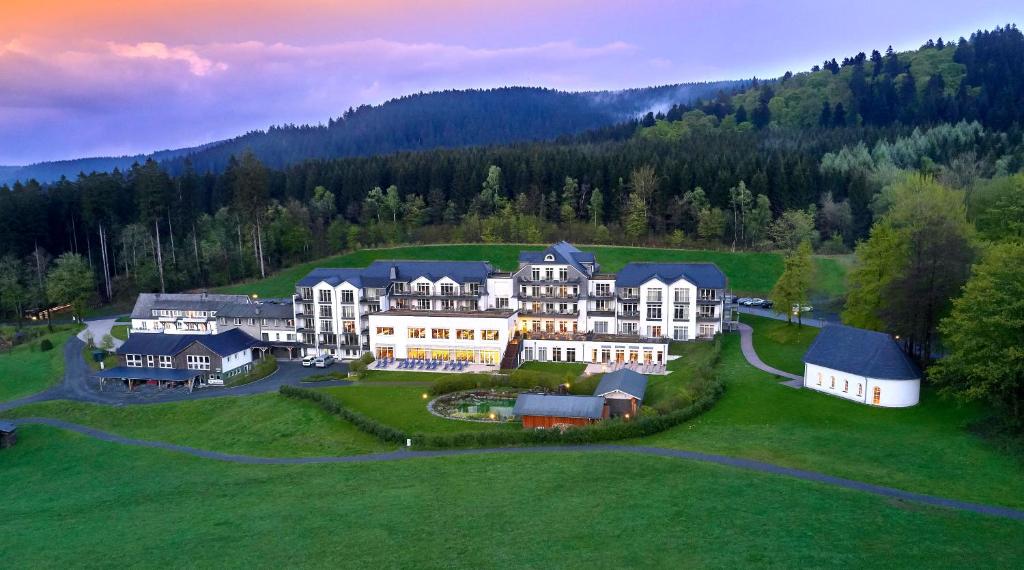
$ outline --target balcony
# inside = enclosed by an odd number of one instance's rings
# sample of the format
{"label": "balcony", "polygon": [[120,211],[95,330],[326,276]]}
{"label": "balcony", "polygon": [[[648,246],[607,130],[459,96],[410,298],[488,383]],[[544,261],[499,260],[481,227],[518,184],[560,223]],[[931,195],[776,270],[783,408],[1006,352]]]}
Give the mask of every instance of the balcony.
{"label": "balcony", "polygon": [[697,322],[705,322],[703,323],[718,322],[720,319],[720,317],[712,315],[700,314],[696,317]]}
{"label": "balcony", "polygon": [[615,317],[615,310],[594,310],[588,310],[588,316],[599,317]]}
{"label": "balcony", "polygon": [[562,294],[557,292],[545,293],[541,292],[535,295],[530,292],[521,292],[518,298],[532,300],[543,300],[547,299],[560,300],[578,300],[580,297],[579,293],[568,293]]}
{"label": "balcony", "polygon": [[579,314],[579,310],[573,311],[564,311],[555,310],[551,311],[543,310],[535,310],[527,308],[521,308],[519,312],[520,316],[534,316],[560,318],[578,318]]}
{"label": "balcony", "polygon": [[531,275],[525,275],[518,277],[518,281],[522,283],[555,285],[562,284],[576,284],[581,282],[580,277],[571,277],[564,279],[560,279],[553,277],[549,279],[542,277],[538,279],[534,279]]}
{"label": "balcony", "polygon": [[619,313],[619,318],[629,320],[639,320],[640,315],[640,311],[623,311]]}
{"label": "balcony", "polygon": [[614,292],[610,290],[606,291],[596,291],[589,296],[599,299],[609,299],[614,296]]}
{"label": "balcony", "polygon": [[638,301],[640,297],[639,292],[629,292],[619,290],[616,294],[619,300],[631,300]]}
{"label": "balcony", "polygon": [[701,297],[697,299],[697,305],[717,305],[722,302],[722,298],[711,298]]}
{"label": "balcony", "polygon": [[417,298],[440,299],[479,299],[480,296],[486,293],[485,289],[481,288],[476,292],[465,291],[451,292],[427,292],[407,290],[399,292],[397,291],[391,293],[392,296],[398,298]]}

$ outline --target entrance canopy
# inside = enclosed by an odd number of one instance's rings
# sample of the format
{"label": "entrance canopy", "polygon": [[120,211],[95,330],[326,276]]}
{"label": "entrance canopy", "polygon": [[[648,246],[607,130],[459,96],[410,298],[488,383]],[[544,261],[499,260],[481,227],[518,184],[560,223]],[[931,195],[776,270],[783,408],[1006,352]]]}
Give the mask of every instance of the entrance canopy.
{"label": "entrance canopy", "polygon": [[98,371],[96,375],[100,378],[147,381],[149,380],[175,382],[186,382],[203,373],[201,371],[191,370],[156,368],[134,367],[117,366],[109,369]]}

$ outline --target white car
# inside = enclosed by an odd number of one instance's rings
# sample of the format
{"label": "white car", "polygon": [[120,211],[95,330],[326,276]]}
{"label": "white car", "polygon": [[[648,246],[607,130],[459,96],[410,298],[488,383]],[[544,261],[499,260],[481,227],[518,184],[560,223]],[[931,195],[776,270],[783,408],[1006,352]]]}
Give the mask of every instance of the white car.
{"label": "white car", "polygon": [[323,355],[314,359],[314,366],[318,368],[324,368],[329,366],[334,363],[334,357],[330,355]]}
{"label": "white car", "polygon": [[797,304],[793,304],[791,308],[793,314],[809,312],[813,310],[813,306],[801,306]]}
{"label": "white car", "polygon": [[309,367],[313,365],[317,357],[310,355],[303,357],[300,364],[304,367]]}
{"label": "white car", "polygon": [[751,298],[749,298],[743,297],[736,300],[737,303],[741,305],[747,305],[751,302]]}
{"label": "white car", "polygon": [[761,298],[751,298],[747,304],[749,306],[757,307],[761,306],[764,302],[765,300]]}

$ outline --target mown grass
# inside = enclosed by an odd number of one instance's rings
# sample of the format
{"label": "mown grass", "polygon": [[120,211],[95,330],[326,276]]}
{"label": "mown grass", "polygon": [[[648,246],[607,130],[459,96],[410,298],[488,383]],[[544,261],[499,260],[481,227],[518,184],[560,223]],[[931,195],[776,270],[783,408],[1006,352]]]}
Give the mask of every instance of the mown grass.
{"label": "mown grass", "polygon": [[0,505],[5,568],[74,567],[358,567],[363,568],[610,567],[1009,568],[1024,565],[1023,522],[908,504],[808,482],[674,459],[611,453],[501,454],[373,463],[279,466],[229,464],[151,449],[124,447],[42,426],[24,427],[19,445],[3,452],[0,474],[8,491]]}
{"label": "mown grass", "polygon": [[521,365],[519,369],[536,371],[559,375],[560,376],[568,376],[575,377],[581,375],[586,368],[586,363],[554,362],[530,361]]}
{"label": "mown grass", "polygon": [[123,406],[118,407],[63,401],[38,403],[20,407],[5,413],[4,417],[50,417],[86,425],[128,437],[166,442],[223,452],[270,456],[348,455],[386,450],[386,446],[373,437],[358,431],[348,423],[339,421],[310,402],[285,398],[275,393],[243,397],[223,397],[172,403]]}
{"label": "mown grass", "polygon": [[123,341],[128,339],[128,330],[130,327],[130,325],[114,325],[111,329],[111,335],[115,338]]}
{"label": "mown grass", "polygon": [[[64,357],[63,348],[66,341],[77,332],[78,328],[69,326],[35,339],[28,343],[14,347],[13,350],[0,352],[0,401],[7,401],[30,395],[48,388],[61,380],[64,370]],[[53,349],[41,352],[39,345],[42,339],[47,339],[52,343]]]}
{"label": "mown grass", "polygon": [[756,330],[752,338],[755,350],[763,361],[770,366],[790,373],[802,375],[804,371],[803,357],[810,345],[817,336],[820,329],[805,325],[800,327],[795,321],[791,324],[783,321],[741,313],[740,321],[750,325]]}
{"label": "mown grass", "polygon": [[[718,369],[726,383],[726,391],[715,407],[688,424],[641,441],[646,444],[750,458],[914,491],[974,501],[1024,508],[1024,465],[1021,460],[970,432],[968,426],[983,417],[980,408],[964,407],[938,398],[932,389],[923,390],[920,405],[905,409],[882,409],[851,402],[809,390],[797,390],[778,384],[776,378],[751,367],[741,355],[738,335],[728,335],[724,340],[722,361]],[[761,322],[753,322],[755,343],[761,330]],[[763,346],[758,352],[762,359],[773,359]]]}
{"label": "mown grass", "polygon": [[[523,250],[537,250],[545,247],[536,245],[492,244],[446,244],[367,249],[300,264],[284,269],[264,279],[222,287],[217,291],[229,293],[257,294],[263,297],[278,297],[293,294],[296,282],[315,267],[363,267],[379,259],[444,260],[483,260],[502,270],[511,270],[517,267],[519,252]],[[603,272],[615,272],[630,261],[669,262],[715,262],[729,278],[730,288],[737,292],[766,294],[770,290],[782,272],[782,256],[776,253],[752,252],[737,252],[603,246],[586,246],[580,248],[595,254]],[[830,296],[841,295],[845,290],[845,265],[834,257],[816,257],[815,261],[817,269],[815,282],[819,284],[820,293]]]}

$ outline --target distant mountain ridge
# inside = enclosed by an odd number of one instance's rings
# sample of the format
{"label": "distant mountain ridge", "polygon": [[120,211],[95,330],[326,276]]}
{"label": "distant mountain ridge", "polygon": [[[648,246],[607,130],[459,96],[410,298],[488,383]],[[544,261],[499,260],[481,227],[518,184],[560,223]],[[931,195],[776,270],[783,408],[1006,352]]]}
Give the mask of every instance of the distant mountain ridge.
{"label": "distant mountain ridge", "polygon": [[281,167],[308,159],[385,154],[396,152],[547,140],[606,126],[660,109],[744,87],[746,81],[722,81],[678,84],[613,91],[569,92],[533,87],[508,87],[489,89],[449,90],[403,96],[375,106],[365,105],[350,109],[325,125],[280,125],[200,146],[123,157],[98,157],[45,162],[24,166],[0,166],[0,185],[32,179],[45,183],[56,181],[62,176],[74,178],[81,172],[123,170],[150,157],[165,164],[173,173],[183,170],[187,158],[198,172],[219,172],[226,167],[231,156],[250,148],[267,166]]}

